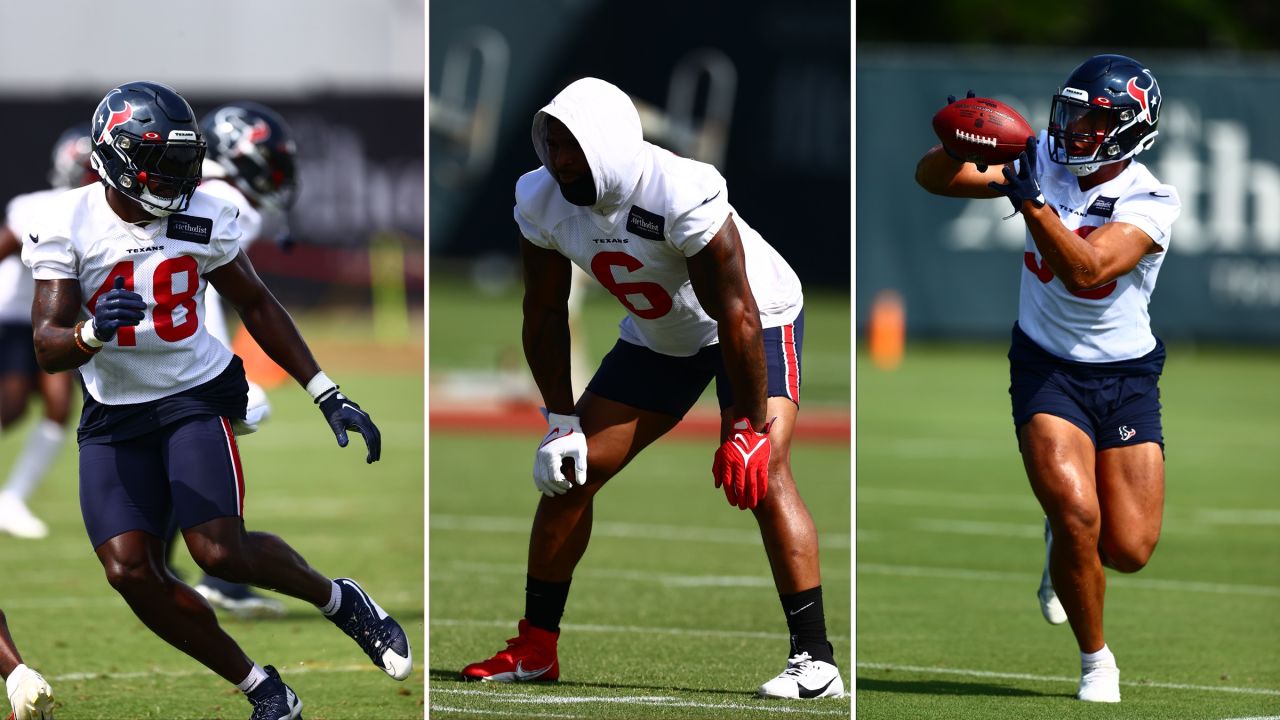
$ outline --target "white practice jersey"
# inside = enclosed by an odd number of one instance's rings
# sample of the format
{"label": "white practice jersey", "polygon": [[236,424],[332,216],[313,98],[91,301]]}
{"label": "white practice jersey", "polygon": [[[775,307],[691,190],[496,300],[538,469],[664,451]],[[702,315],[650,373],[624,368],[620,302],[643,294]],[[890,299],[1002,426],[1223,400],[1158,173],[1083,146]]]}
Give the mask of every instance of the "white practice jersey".
{"label": "white practice jersey", "polygon": [[[16,322],[30,324],[34,285],[30,270],[25,267],[20,256],[16,253],[0,261],[0,322]],[[65,191],[61,189],[48,189],[15,196],[7,205],[4,223],[24,245],[28,241],[27,229],[36,226],[50,200]]]}
{"label": "white practice jersey", "polygon": [[1087,191],[1080,191],[1076,176],[1048,157],[1048,138],[1043,133],[1036,153],[1040,185],[1047,204],[1056,211],[1066,228],[1083,237],[1107,222],[1124,222],[1138,227],[1165,251],[1145,254],[1134,269],[1101,287],[1075,292],[1068,291],[1040,256],[1030,232],[1027,233],[1021,281],[1018,326],[1042,349],[1064,359],[1093,363],[1137,359],[1157,347],[1151,330],[1148,306],[1158,274],[1169,248],[1172,226],[1182,209],[1176,189],[1158,181],[1144,165],[1134,160],[1119,176]]}
{"label": "white practice jersey", "polygon": [[225,370],[233,355],[207,332],[203,315],[204,274],[234,260],[240,249],[236,207],[197,190],[186,212],[155,220],[140,226],[123,222],[107,204],[103,185],[97,184],[66,192],[54,200],[38,232],[39,242],[24,241],[23,258],[36,280],[78,279],[84,303],[82,318],[90,318],[98,296],[112,288],[116,277],[124,278],[124,287],[140,294],[148,306],[143,321],[135,328],[121,328],[114,339],[80,369],[89,394],[107,406],[155,401],[209,381]]}
{"label": "white practice jersey", "polygon": [[[558,251],[597,280],[629,311],[619,326],[622,339],[663,354],[686,357],[717,341],[717,324],[698,303],[685,262],[710,242],[730,216],[742,240],[748,278],[765,328],[794,322],[803,305],[801,282],[787,263],[730,205],[725,180],[713,166],[680,157],[643,141],[637,114],[626,96],[600,81],[580,81],[571,85],[535,116],[533,138],[545,166],[521,176],[516,186],[515,219],[524,237],[537,246]],[[597,186],[597,204],[587,208],[567,202],[545,164],[544,129],[548,113],[566,124],[584,151]]]}

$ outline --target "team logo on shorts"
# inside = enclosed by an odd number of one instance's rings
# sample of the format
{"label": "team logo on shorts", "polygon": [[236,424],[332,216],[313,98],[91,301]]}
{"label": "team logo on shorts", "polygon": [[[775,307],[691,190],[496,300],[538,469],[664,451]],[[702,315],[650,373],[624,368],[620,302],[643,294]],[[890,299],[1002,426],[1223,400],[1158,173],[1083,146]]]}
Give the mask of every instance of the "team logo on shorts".
{"label": "team logo on shorts", "polygon": [[1121,441],[1127,441],[1131,439],[1136,435],[1137,431],[1126,425],[1121,425],[1118,429]]}

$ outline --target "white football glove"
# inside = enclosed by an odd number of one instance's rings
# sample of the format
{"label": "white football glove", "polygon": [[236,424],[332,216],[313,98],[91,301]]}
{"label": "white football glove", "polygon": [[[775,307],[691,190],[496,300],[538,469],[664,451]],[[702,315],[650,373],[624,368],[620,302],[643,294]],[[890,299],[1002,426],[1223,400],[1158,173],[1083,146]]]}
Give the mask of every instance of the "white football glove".
{"label": "white football glove", "polygon": [[[538,490],[548,497],[564,494],[572,488],[575,481],[578,486],[586,483],[587,442],[578,416],[552,413],[544,411],[550,428],[537,449],[533,469],[533,479]],[[575,471],[572,482],[563,474],[562,463],[565,458],[573,459]]]}
{"label": "white football glove", "polygon": [[13,712],[13,720],[54,720],[52,691],[49,685],[41,675],[24,664],[19,664],[6,680],[6,690]]}

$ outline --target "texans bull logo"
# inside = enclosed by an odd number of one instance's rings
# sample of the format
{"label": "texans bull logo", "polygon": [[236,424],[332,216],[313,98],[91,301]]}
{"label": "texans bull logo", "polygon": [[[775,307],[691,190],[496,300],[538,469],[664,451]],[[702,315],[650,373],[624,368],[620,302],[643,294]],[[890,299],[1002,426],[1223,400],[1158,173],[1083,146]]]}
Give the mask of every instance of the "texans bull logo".
{"label": "texans bull logo", "polygon": [[95,120],[95,124],[103,125],[98,132],[96,143],[102,143],[110,140],[110,130],[132,119],[134,111],[133,107],[128,101],[123,101],[124,109],[117,110],[112,107],[112,97],[122,92],[118,89],[114,89],[102,102],[99,108],[99,113]]}
{"label": "texans bull logo", "polygon": [[1139,103],[1143,110],[1138,119],[1145,119],[1148,124],[1155,124],[1158,118],[1160,95],[1157,84],[1149,71],[1143,70],[1151,84],[1144,88],[1138,85],[1138,76],[1132,77],[1127,81],[1126,92]]}

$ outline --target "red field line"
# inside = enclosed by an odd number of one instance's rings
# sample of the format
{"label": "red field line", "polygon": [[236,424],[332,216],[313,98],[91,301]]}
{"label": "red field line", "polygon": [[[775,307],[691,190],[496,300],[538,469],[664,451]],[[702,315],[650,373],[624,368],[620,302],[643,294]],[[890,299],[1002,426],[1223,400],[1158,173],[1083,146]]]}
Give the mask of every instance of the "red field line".
{"label": "red field line", "polygon": [[[453,432],[539,434],[545,431],[547,425],[535,406],[522,404],[495,405],[471,407],[433,403],[429,408],[429,430]],[[851,436],[851,417],[847,410],[822,408],[802,409],[796,423],[795,440],[849,445]],[[716,440],[719,430],[719,416],[710,409],[695,408],[672,431],[668,436]]]}

